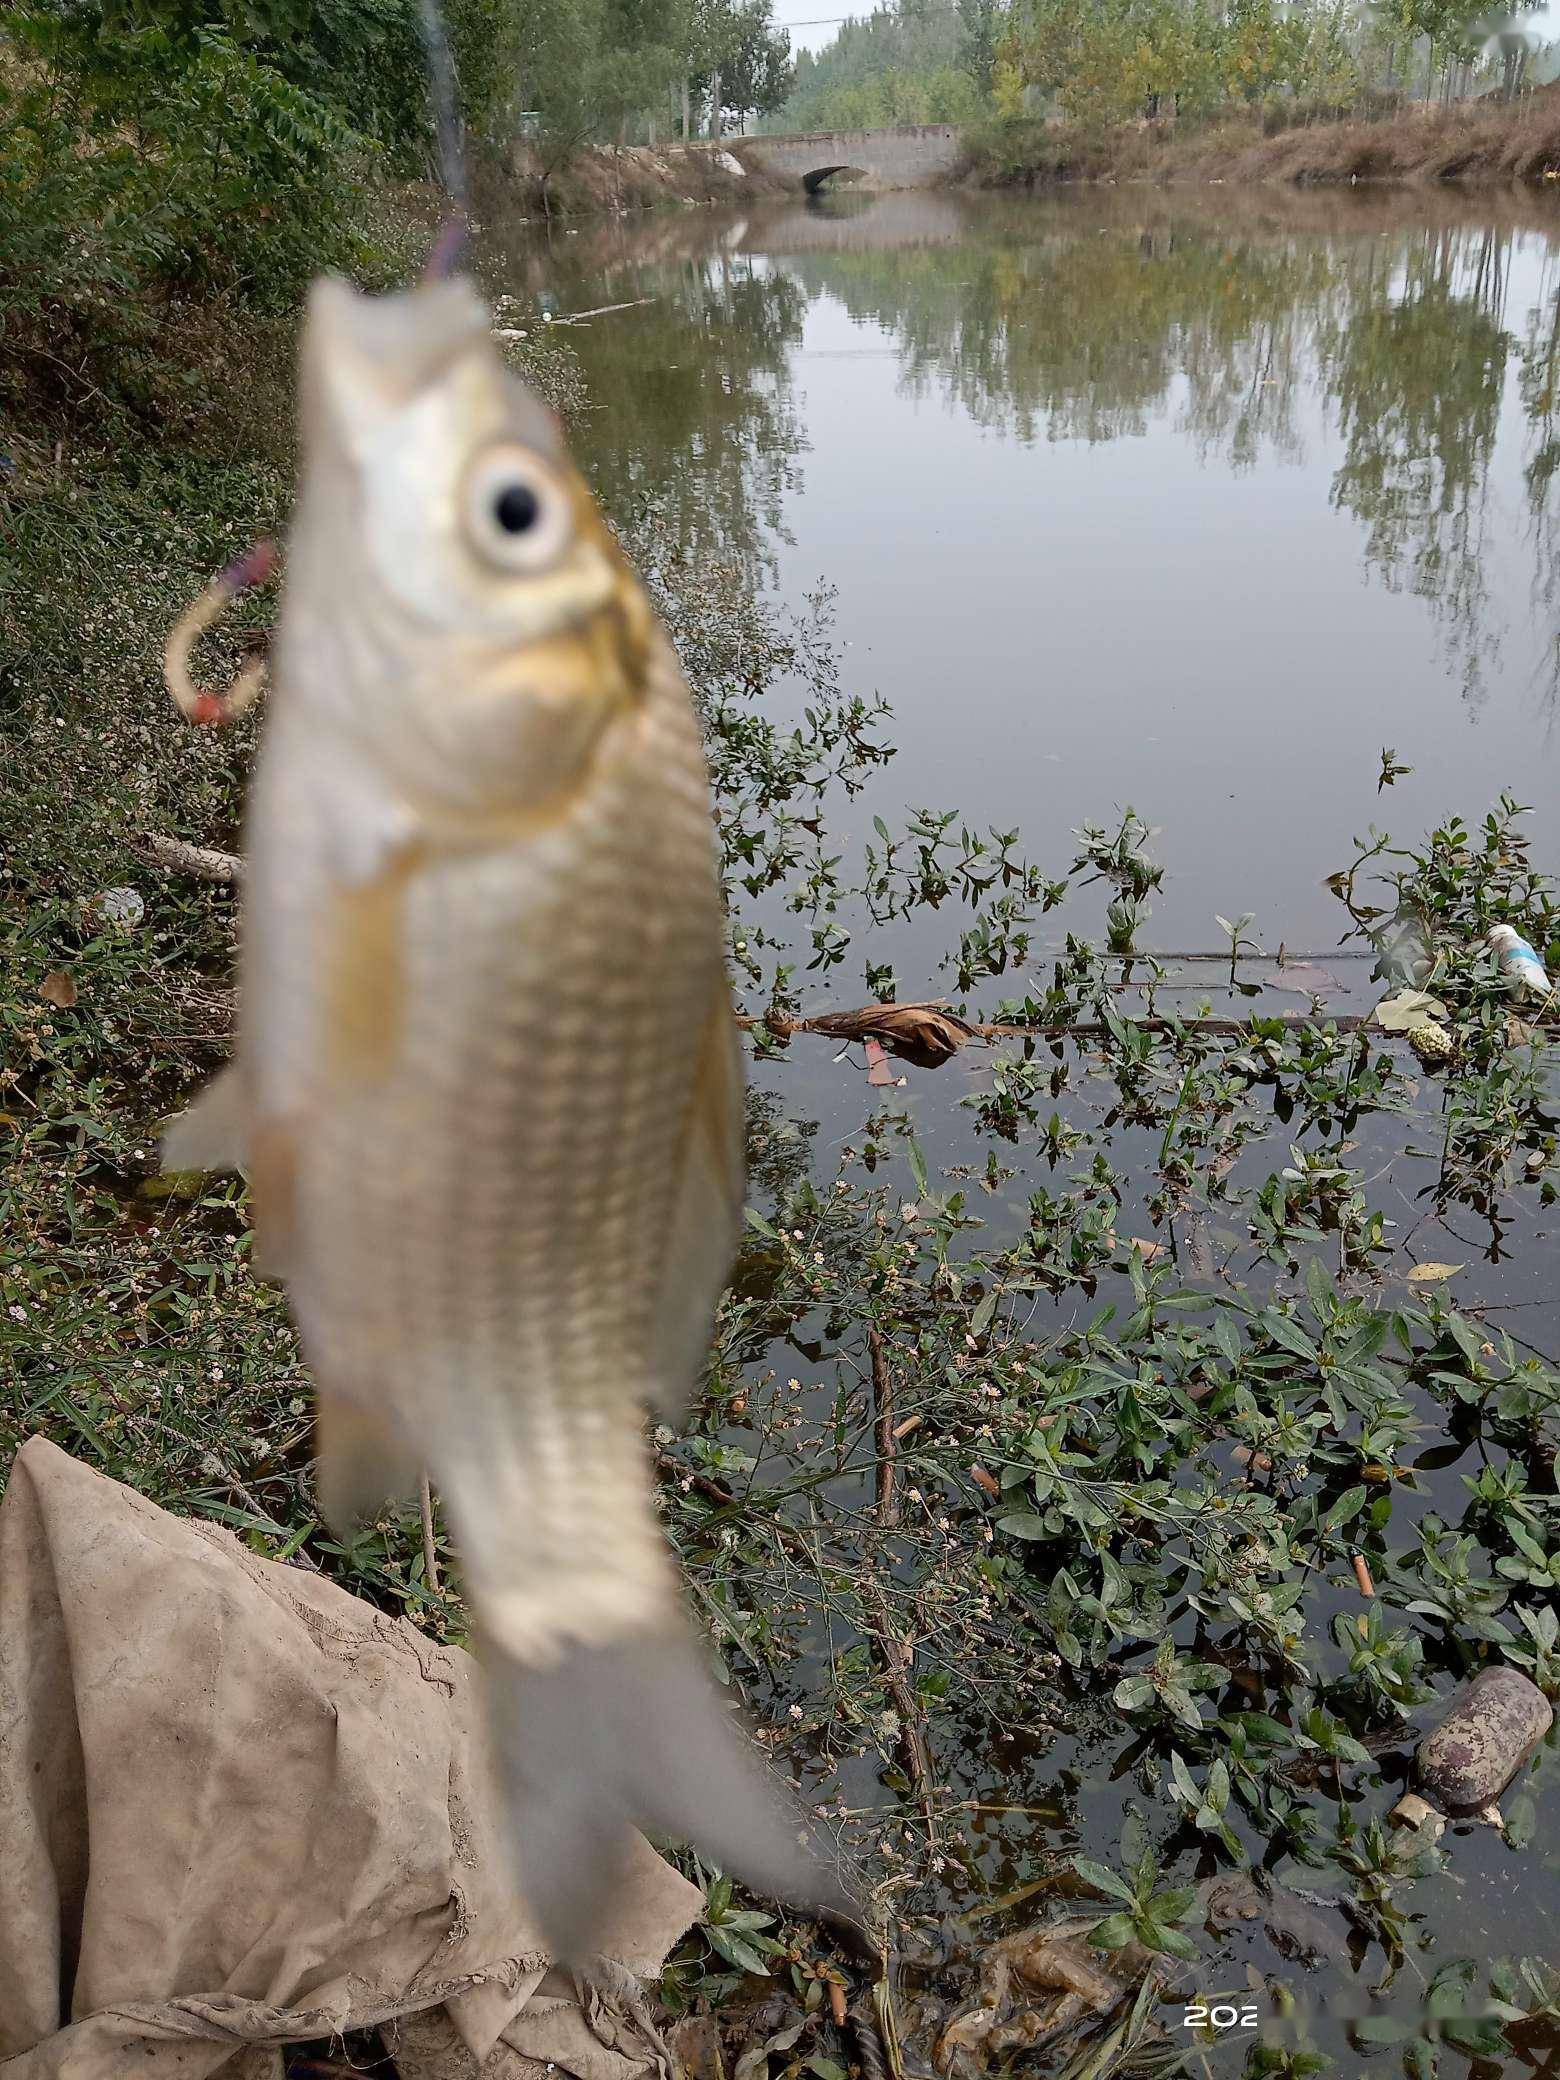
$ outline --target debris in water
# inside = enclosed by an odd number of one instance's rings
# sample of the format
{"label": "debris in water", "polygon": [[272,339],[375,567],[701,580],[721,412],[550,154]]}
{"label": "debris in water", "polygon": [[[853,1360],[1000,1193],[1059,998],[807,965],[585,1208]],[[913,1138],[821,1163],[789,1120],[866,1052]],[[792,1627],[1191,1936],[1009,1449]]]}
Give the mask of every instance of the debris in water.
{"label": "debris in water", "polygon": [[131,887],[117,886],[102,891],[96,900],[96,907],[105,920],[123,929],[132,929],[141,923],[145,914],[145,903],[138,891]]}
{"label": "debris in water", "polygon": [[991,2062],[1007,2052],[1050,2039],[1083,2022],[1111,2013],[1155,1965],[1135,1941],[1107,1954],[1090,1951],[1086,1938],[1096,1922],[1087,1918],[1068,1918],[998,1940],[982,1954],[978,1989],[973,2001],[946,2023],[936,2041],[933,2061],[939,2072],[955,2076],[983,2073]]}
{"label": "debris in water", "polygon": [[804,1022],[808,1030],[841,1038],[876,1041],[916,1066],[935,1067],[948,1059],[970,1040],[981,1037],[976,1028],[955,1015],[931,1003],[879,1004],[852,1011],[822,1014]]}
{"label": "debris in water", "polygon": [[1296,961],[1259,976],[1259,980],[1266,988],[1311,997],[1322,997],[1332,993],[1348,993],[1348,986],[1324,967],[1313,963]]}
{"label": "debris in water", "polygon": [[1336,1954],[1345,1936],[1342,1927],[1325,1917],[1341,1913],[1340,1903],[1321,1893],[1300,1894],[1266,1875],[1241,1870],[1206,1882],[1202,1900],[1206,1928],[1213,1934],[1237,1922],[1261,1922],[1267,1938],[1281,1954],[1311,1967]]}
{"label": "debris in water", "polygon": [[1443,1020],[1449,1015],[1444,1001],[1417,988],[1406,987],[1380,1001],[1372,1014],[1372,1021],[1385,1032],[1409,1034],[1424,1024]]}
{"label": "debris in water", "polygon": [[1540,957],[1532,945],[1508,924],[1492,926],[1487,934],[1487,942],[1495,953],[1510,990],[1516,996],[1547,998],[1553,994],[1553,988]]}
{"label": "debris in water", "polygon": [[1421,1744],[1416,1755],[1416,1773],[1422,1785],[1449,1813],[1470,1815],[1492,1805],[1552,1726],[1553,1710],[1541,1691],[1522,1672],[1505,1665],[1484,1669]]}
{"label": "debris in water", "polygon": [[1444,1027],[1428,1019],[1409,1028],[1407,1034],[1410,1045],[1421,1062],[1428,1067],[1436,1066],[1452,1059],[1456,1051],[1455,1043]]}
{"label": "debris in water", "polygon": [[1447,1824],[1445,1815],[1424,1798],[1414,1793],[1406,1793],[1393,1808],[1388,1817],[1393,1824],[1411,1828],[1431,1841],[1439,1839]]}

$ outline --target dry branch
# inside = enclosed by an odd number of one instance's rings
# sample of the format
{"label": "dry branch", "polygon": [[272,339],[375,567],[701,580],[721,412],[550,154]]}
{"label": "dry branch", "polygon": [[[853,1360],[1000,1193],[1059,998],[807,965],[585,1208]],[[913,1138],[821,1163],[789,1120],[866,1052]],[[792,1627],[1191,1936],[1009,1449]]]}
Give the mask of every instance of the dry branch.
{"label": "dry branch", "polygon": [[876,1515],[880,1525],[889,1526],[897,1521],[898,1511],[895,1490],[896,1475],[897,1435],[894,1422],[894,1390],[880,1331],[874,1326],[869,1328],[868,1337],[877,1447],[877,1484]]}
{"label": "dry branch", "polygon": [[925,1737],[923,1709],[910,1680],[914,1651],[896,1630],[886,1599],[874,1574],[864,1571],[858,1588],[864,1614],[884,1668],[885,1684],[898,1718],[898,1746],[928,1829],[929,1843],[935,1844],[939,1831],[933,1771]]}
{"label": "dry branch", "polygon": [[429,1476],[425,1471],[420,1478],[419,1500],[422,1542],[425,1572],[425,1583],[431,1595],[441,1594],[432,1509],[432,1502]]}
{"label": "dry branch", "polygon": [[230,885],[237,885],[243,878],[244,864],[240,856],[215,849],[199,846],[162,834],[149,832],[143,835],[140,848],[156,864],[171,872],[181,873],[194,878]]}

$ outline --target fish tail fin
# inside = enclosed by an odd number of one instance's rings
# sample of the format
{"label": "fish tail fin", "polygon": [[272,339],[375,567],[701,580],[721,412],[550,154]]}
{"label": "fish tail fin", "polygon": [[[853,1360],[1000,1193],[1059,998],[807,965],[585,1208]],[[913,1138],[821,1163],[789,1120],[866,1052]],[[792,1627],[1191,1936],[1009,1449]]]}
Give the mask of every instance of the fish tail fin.
{"label": "fish tail fin", "polygon": [[161,1161],[164,1172],[238,1170],[244,1161],[248,1134],[247,1092],[235,1064],[220,1071],[201,1089],[188,1107],[165,1125],[161,1140]]}
{"label": "fish tail fin", "polygon": [[486,1641],[484,1659],[499,1772],[515,1826],[519,1883],[552,1953],[576,1967],[596,1949],[625,1868],[634,1824],[689,1842],[757,1891],[796,1905],[850,1907],[834,1859],[819,1846],[799,1807],[786,1805],[761,1759],[748,1749],[685,1627],[675,1622],[653,1632],[600,1644],[572,1644],[549,1666],[530,1665]]}
{"label": "fish tail fin", "polygon": [[404,1504],[418,1496],[421,1470],[415,1453],[404,1443],[392,1423],[359,1400],[335,1391],[323,1378],[316,1381],[316,1483],[322,1514],[337,1537],[349,1542],[362,1523],[372,1520],[387,1504]]}

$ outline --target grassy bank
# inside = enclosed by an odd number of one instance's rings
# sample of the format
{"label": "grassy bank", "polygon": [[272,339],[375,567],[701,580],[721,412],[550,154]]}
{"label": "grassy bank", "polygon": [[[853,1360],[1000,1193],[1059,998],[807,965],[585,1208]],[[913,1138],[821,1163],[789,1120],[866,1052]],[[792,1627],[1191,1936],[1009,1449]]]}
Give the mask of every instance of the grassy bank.
{"label": "grassy bank", "polygon": [[982,186],[1031,186],[1065,180],[1324,184],[1356,181],[1483,184],[1541,183],[1560,175],[1560,87],[1541,89],[1512,107],[1491,103],[1424,110],[1411,106],[1373,120],[1319,119],[1273,127],[1277,118],[1254,114],[1201,124],[1141,123],[1102,131],[1029,119],[986,125],[968,134],[969,178]]}

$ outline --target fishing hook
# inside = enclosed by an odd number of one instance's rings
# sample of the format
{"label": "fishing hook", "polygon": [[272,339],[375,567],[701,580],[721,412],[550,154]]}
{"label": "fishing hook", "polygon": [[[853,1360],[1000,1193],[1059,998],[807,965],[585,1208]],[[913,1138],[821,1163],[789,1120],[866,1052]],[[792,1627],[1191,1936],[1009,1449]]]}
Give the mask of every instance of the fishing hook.
{"label": "fishing hook", "polygon": [[206,726],[227,725],[251,708],[265,685],[266,667],[263,656],[250,661],[223,693],[212,693],[197,686],[190,673],[190,658],[196,641],[219,620],[234,596],[267,582],[277,569],[278,557],[274,543],[262,539],[220,573],[182,614],[167,638],[164,651],[164,677],[169,693],[182,713],[193,723]]}

